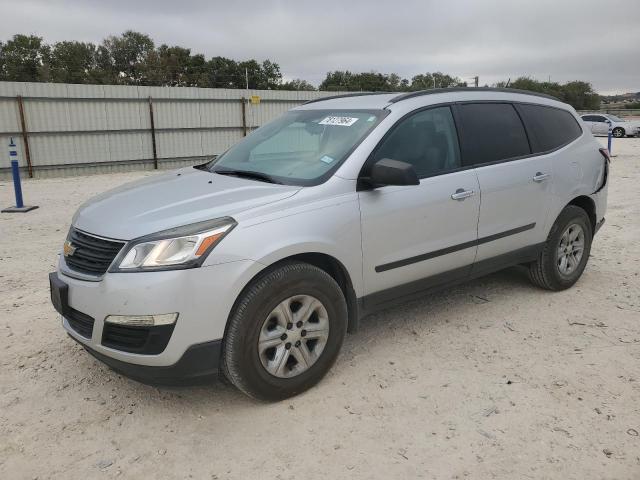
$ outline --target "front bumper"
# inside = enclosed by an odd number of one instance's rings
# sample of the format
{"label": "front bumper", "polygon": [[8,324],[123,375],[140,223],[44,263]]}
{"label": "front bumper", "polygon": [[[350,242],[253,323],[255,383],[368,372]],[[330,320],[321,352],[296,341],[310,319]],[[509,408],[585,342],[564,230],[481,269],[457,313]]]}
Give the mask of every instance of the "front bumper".
{"label": "front bumper", "polygon": [[75,337],[69,335],[83,346],[87,352],[114,370],[130,378],[146,384],[155,385],[176,385],[196,383],[205,380],[215,378],[218,374],[222,350],[222,340],[213,341],[191,346],[175,364],[168,366],[152,366],[140,365],[121,361],[103,354],[78,341]]}
{"label": "front bumper", "polygon": [[[66,307],[61,309],[63,326],[69,335],[96,357],[116,369],[134,378],[167,379],[174,374],[184,377],[211,373],[218,365],[221,343],[229,314],[236,299],[246,284],[263,268],[262,264],[247,259],[210,266],[184,270],[126,273],[106,273],[99,282],[72,278],[59,270],[51,275],[66,285]],[[109,315],[142,315],[167,313],[178,312],[179,316],[164,348],[157,354],[140,354],[108,346],[104,319]]]}

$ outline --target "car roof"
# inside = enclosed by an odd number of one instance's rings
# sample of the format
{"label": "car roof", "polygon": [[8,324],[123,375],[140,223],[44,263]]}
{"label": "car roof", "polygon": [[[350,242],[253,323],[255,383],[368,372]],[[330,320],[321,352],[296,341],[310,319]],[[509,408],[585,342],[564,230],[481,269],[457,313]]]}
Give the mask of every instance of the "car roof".
{"label": "car roof", "polygon": [[[491,100],[518,100],[518,97],[528,97],[528,101],[535,103],[549,103],[548,99],[554,102],[562,103],[555,97],[540,93],[522,90],[505,88],[473,87],[457,87],[453,88],[439,88],[427,90],[403,93],[375,92],[361,92],[329,96],[311,100],[295,109],[383,109],[391,105],[427,96],[425,103],[438,103],[440,96],[445,95],[450,98],[445,101],[452,101],[449,99],[457,93],[463,94],[464,100],[471,100],[470,96],[480,100],[486,99]],[[527,98],[520,98],[521,101],[527,101]],[[547,101],[540,102],[539,99],[546,99]]]}

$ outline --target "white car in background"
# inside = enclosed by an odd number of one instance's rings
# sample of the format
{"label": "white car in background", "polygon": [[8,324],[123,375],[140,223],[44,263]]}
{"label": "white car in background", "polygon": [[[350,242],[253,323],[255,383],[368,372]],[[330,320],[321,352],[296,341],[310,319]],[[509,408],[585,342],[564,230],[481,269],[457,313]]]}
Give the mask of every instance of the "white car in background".
{"label": "white car in background", "polygon": [[594,135],[608,135],[609,121],[612,125],[612,133],[613,137],[620,138],[627,136],[640,136],[640,121],[628,121],[611,114],[585,114],[580,117],[591,130]]}

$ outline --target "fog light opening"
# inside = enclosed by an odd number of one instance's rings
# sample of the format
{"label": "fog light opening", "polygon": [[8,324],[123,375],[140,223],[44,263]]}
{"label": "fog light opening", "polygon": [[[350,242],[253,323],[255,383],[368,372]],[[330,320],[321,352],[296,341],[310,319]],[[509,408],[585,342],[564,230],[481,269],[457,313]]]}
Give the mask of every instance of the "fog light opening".
{"label": "fog light opening", "polygon": [[166,314],[142,315],[110,315],[105,318],[105,322],[107,323],[132,326],[141,326],[148,327],[173,324],[177,321],[178,313],[170,313]]}

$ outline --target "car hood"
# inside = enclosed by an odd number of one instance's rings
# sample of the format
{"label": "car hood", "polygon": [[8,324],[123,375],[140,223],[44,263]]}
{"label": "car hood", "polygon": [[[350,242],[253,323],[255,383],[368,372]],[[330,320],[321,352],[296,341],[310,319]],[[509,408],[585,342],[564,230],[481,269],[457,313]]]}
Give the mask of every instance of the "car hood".
{"label": "car hood", "polygon": [[193,168],[187,168],[154,176],[129,183],[94,197],[80,207],[73,219],[73,226],[87,232],[106,237],[125,240],[129,240],[152,233],[171,228],[225,216],[230,216],[249,209],[282,200],[295,194],[302,187],[271,184],[253,180],[221,175]]}

